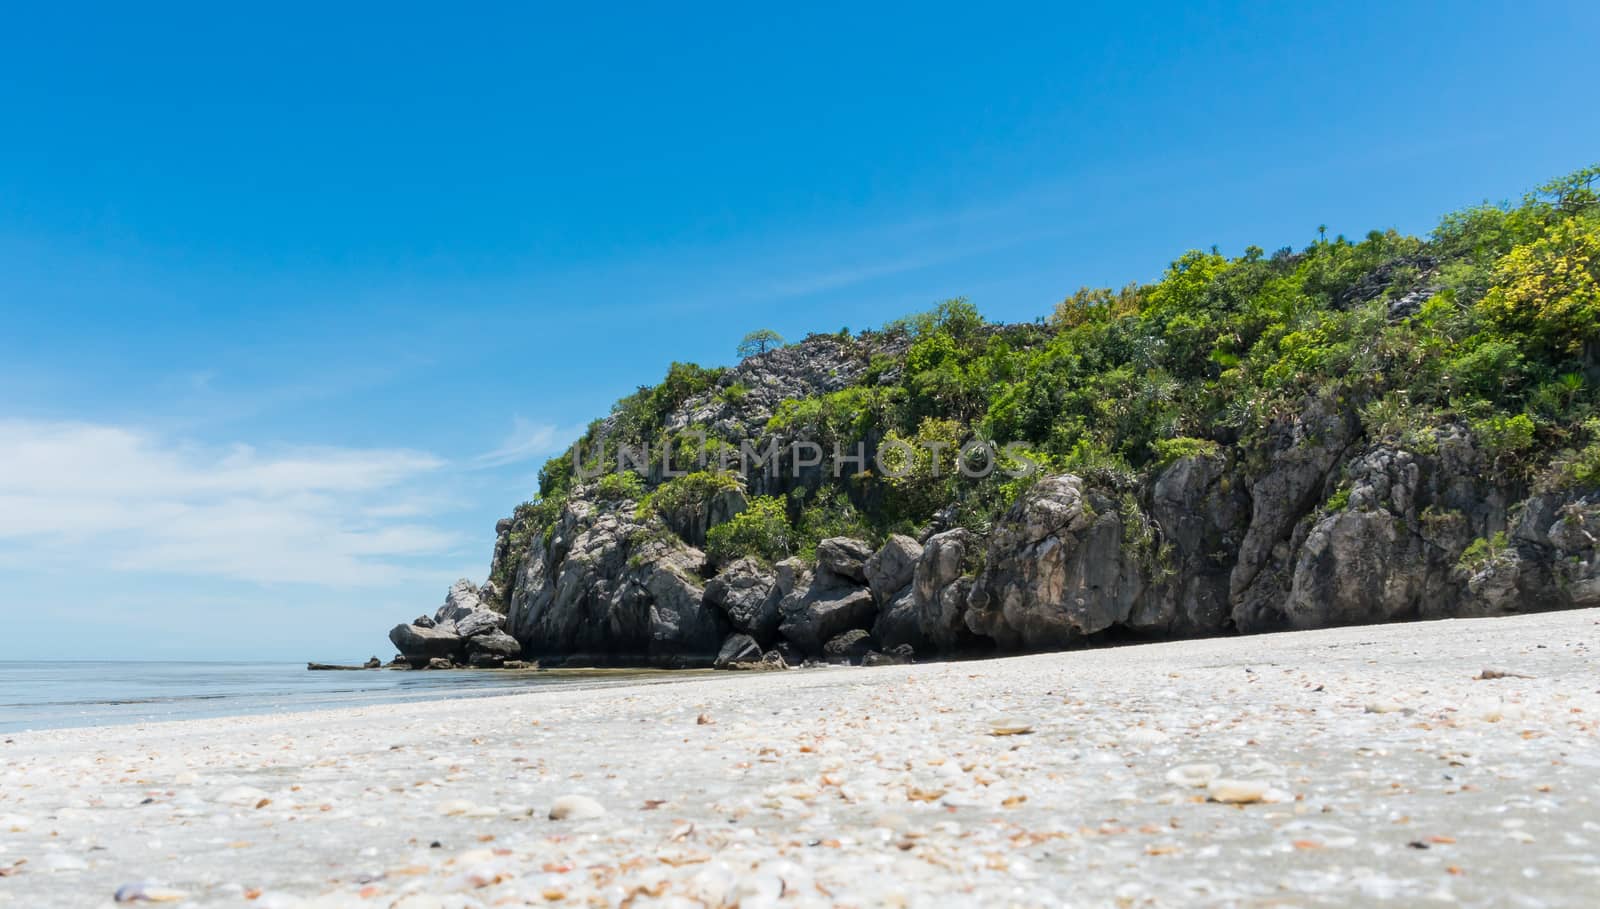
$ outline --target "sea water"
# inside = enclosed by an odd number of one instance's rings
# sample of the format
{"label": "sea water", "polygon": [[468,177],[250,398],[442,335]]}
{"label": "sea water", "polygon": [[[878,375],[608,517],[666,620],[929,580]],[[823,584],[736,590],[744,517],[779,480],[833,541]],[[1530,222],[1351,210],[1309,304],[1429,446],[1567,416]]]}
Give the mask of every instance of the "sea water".
{"label": "sea water", "polygon": [[304,663],[220,662],[0,662],[0,732],[203,718],[232,715],[299,711],[423,700],[501,695],[554,687],[595,687],[681,679],[698,673],[628,670],[594,670],[308,671]]}

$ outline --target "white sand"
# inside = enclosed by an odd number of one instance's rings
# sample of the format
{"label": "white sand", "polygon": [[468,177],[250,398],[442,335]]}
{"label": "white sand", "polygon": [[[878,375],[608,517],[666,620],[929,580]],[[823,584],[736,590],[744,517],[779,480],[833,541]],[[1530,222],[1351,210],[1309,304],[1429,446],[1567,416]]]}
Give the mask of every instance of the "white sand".
{"label": "white sand", "polygon": [[[106,906],[121,885],[144,880],[183,892],[191,905],[287,906],[712,905],[1355,905],[1593,906],[1600,888],[1600,672],[1596,672],[1600,610],[1154,645],[959,664],[717,676],[671,684],[397,705],[292,715],[17,734],[0,743],[0,906]],[[600,818],[547,819],[564,796],[587,796],[606,811]],[[1533,676],[1474,681],[1486,666]],[[1208,794],[1269,800],[1235,805],[1206,800]],[[996,723],[1032,734],[992,736]],[[1196,786],[1215,773],[1235,782]]]}

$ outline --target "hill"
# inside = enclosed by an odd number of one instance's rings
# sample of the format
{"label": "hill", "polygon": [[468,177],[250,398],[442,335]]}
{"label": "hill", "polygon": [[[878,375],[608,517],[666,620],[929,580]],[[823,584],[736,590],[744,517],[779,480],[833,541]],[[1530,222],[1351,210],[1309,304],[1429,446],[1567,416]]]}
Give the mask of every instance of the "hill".
{"label": "hill", "polygon": [[[1446,216],[1427,239],[1376,230],[1358,241],[1323,236],[1303,250],[1187,251],[1152,285],[1079,290],[1032,324],[992,324],[962,298],[877,330],[815,336],[755,353],[727,370],[676,362],[661,382],[624,399],[541,472],[538,494],[502,522],[487,583],[457,585],[422,647],[398,627],[396,642],[409,657],[493,663],[519,652],[544,662],[779,665],[809,658],[876,661],[1064,648],[1114,637],[1181,637],[1600,605],[1600,165],[1544,185],[1516,205],[1485,205]],[[451,622],[477,611],[500,617],[471,625],[497,642],[480,646]]]}

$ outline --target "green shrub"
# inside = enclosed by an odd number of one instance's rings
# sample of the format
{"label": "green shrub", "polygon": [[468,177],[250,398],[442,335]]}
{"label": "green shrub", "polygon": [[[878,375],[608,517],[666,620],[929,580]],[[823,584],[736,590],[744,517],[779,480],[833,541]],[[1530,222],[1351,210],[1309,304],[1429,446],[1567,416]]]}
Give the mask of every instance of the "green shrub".
{"label": "green shrub", "polygon": [[1509,549],[1507,535],[1501,530],[1489,538],[1477,538],[1464,549],[1458,561],[1458,566],[1469,573],[1476,573],[1499,561]]}
{"label": "green shrub", "polygon": [[878,535],[870,528],[843,490],[830,486],[826,486],[814,492],[809,502],[803,505],[797,525],[797,554],[806,559],[814,559],[817,543],[831,537],[846,536],[875,542]]}
{"label": "green shrub", "polygon": [[1181,459],[1192,457],[1214,457],[1219,453],[1220,447],[1215,441],[1181,436],[1167,439],[1158,439],[1152,442],[1150,446],[1155,455],[1155,463],[1158,468],[1163,468]]}
{"label": "green shrub", "polygon": [[794,543],[783,500],[777,497],[763,496],[752,499],[745,510],[730,520],[711,528],[707,534],[706,553],[713,563],[721,565],[742,557],[751,556],[773,563],[792,554]]}
{"label": "green shrub", "polygon": [[667,481],[640,501],[639,512],[641,517],[657,514],[682,512],[702,507],[715,496],[723,492],[742,488],[742,484],[736,473],[707,470],[693,473]]}
{"label": "green shrub", "polygon": [[1541,479],[1539,485],[1542,490],[1552,491],[1600,489],[1600,419],[1590,419],[1583,424],[1583,429],[1589,440],[1585,446],[1577,449],[1568,449],[1556,456]]}
{"label": "green shrub", "polygon": [[1498,460],[1514,458],[1534,445],[1536,426],[1526,414],[1507,415],[1495,414],[1485,418],[1471,420],[1469,426],[1481,443],[1486,453]]}
{"label": "green shrub", "polygon": [[621,471],[607,474],[599,478],[596,484],[596,495],[598,500],[614,502],[621,501],[637,501],[644,495],[645,485],[643,479],[634,471]]}

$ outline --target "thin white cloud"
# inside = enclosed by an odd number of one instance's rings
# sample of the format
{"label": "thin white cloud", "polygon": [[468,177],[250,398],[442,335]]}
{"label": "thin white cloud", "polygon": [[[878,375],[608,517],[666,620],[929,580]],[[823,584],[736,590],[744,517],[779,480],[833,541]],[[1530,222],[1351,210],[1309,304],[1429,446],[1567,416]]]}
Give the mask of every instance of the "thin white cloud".
{"label": "thin white cloud", "polygon": [[496,449],[477,456],[472,461],[473,466],[481,468],[501,467],[559,454],[584,433],[584,427],[559,427],[552,424],[531,422],[519,416],[514,418],[512,431]]}
{"label": "thin white cloud", "polygon": [[445,464],[435,456],[411,450],[306,448],[268,454],[243,444],[220,449],[170,440],[131,428],[87,423],[0,419],[0,561],[14,565],[70,561],[86,571],[106,570],[163,572],[265,583],[299,583],[349,587],[384,585],[420,575],[416,561],[449,555],[457,538],[426,524],[431,501],[419,484]]}

